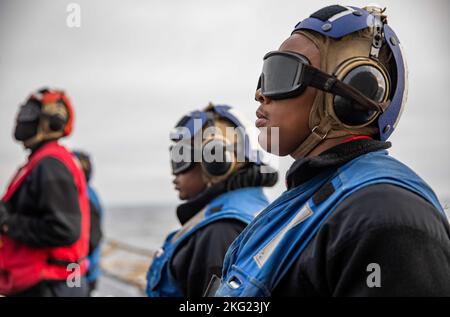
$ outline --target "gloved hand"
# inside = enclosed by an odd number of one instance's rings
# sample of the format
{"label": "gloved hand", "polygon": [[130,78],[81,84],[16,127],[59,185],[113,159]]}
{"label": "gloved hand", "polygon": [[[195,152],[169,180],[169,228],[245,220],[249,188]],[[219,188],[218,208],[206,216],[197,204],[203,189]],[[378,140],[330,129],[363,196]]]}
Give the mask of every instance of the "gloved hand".
{"label": "gloved hand", "polygon": [[9,215],[8,209],[5,203],[0,201],[0,233],[4,232],[3,231],[3,228],[6,223],[7,219],[8,219]]}

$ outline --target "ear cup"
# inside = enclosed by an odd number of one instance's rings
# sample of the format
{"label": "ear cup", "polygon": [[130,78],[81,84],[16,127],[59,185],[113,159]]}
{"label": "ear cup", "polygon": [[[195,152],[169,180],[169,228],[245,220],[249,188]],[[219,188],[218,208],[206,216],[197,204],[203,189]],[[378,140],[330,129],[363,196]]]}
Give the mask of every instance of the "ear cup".
{"label": "ear cup", "polygon": [[202,158],[202,167],[205,172],[209,175],[215,177],[219,176],[223,176],[230,172],[233,168],[235,164],[234,155],[233,149],[229,149],[226,142],[220,139],[213,139],[204,143],[203,147]]}
{"label": "ear cup", "polygon": [[48,117],[49,121],[49,128],[53,131],[62,131],[64,128],[66,123],[64,119],[61,116],[57,115],[52,115]]}
{"label": "ear cup", "polygon": [[[64,131],[65,128],[67,124],[67,119],[64,115],[60,113],[61,109],[64,109],[64,112],[68,110],[64,102],[64,100],[60,99],[59,101],[54,104],[50,104],[46,106],[46,110],[44,110],[44,116],[48,119],[49,125],[50,130],[54,132]],[[52,108],[47,108],[47,107],[51,107]],[[56,109],[55,107],[56,104]]]}
{"label": "ear cup", "polygon": [[[373,62],[370,64],[354,65],[353,68],[351,64],[346,66],[346,73],[341,75],[339,79],[345,83],[357,89],[367,97],[377,102],[382,102],[387,100],[389,92],[389,78],[387,72],[383,69],[376,66]],[[352,100],[335,95],[333,98],[333,110],[336,117],[345,125],[354,127],[357,126],[364,126],[370,123],[377,117],[378,111],[368,110],[356,102]]]}

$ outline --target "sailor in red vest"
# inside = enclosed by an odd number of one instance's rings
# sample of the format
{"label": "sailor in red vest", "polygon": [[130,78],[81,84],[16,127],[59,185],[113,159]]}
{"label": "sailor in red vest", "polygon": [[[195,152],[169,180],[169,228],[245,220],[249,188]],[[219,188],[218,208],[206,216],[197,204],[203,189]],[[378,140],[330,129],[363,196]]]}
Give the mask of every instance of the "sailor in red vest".
{"label": "sailor in red vest", "polygon": [[89,243],[89,205],[85,177],[77,161],[67,149],[57,142],[61,138],[70,135],[73,126],[74,116],[72,105],[66,94],[59,90],[43,89],[31,95],[21,107],[17,116],[14,137],[31,152],[25,165],[19,169],[9,185],[0,203],[0,294],[8,296],[87,296],[87,290],[85,278],[87,263],[86,259]]}

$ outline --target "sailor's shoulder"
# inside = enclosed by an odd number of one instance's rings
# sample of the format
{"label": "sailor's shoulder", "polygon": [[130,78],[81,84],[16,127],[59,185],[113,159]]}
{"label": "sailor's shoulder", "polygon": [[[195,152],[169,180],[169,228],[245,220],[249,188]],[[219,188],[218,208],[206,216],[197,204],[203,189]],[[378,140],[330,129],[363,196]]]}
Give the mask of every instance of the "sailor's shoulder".
{"label": "sailor's shoulder", "polygon": [[421,232],[434,238],[448,240],[449,234],[449,228],[447,219],[429,202],[415,193],[405,188],[391,184],[382,183],[367,186],[355,191],[336,206],[334,211],[321,227],[321,230],[326,231],[326,234],[333,237],[334,244],[357,238],[374,230],[407,230]]}

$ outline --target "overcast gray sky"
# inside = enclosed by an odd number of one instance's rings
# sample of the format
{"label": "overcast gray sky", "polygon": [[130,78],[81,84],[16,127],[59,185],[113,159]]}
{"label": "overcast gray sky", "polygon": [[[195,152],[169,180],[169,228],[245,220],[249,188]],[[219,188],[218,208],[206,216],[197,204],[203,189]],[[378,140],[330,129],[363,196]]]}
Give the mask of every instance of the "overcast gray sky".
{"label": "overcast gray sky", "polygon": [[[123,204],[172,203],[177,200],[171,181],[168,159],[168,133],[177,120],[187,111],[203,107],[210,101],[233,105],[254,120],[257,105],[253,97],[264,53],[277,48],[289,34],[296,23],[318,9],[335,1],[204,0],[200,1],[139,0],[129,1],[93,0],[64,1],[36,0],[0,0],[0,190],[4,190],[15,169],[24,161],[26,152],[11,138],[17,107],[31,91],[43,86],[61,87],[68,92],[76,109],[76,123],[73,136],[64,141],[66,145],[91,151],[95,165],[94,182],[107,205]],[[386,6],[390,24],[396,31],[403,45],[408,62],[410,83],[409,100],[402,119],[391,139],[393,143],[392,154],[410,166],[429,183],[443,200],[450,198],[449,70],[449,1],[377,1]],[[68,28],[66,8],[70,2],[81,5],[81,28]],[[282,176],[293,160],[289,158],[281,158],[280,163]],[[284,189],[283,175],[280,184],[269,192],[273,198]],[[368,3],[363,1],[348,1],[342,4],[362,6]]]}

